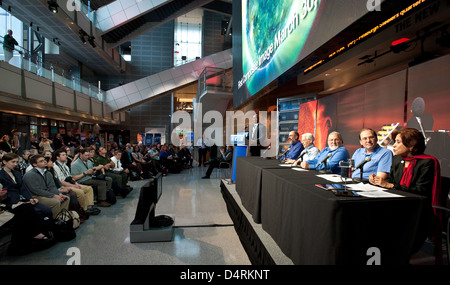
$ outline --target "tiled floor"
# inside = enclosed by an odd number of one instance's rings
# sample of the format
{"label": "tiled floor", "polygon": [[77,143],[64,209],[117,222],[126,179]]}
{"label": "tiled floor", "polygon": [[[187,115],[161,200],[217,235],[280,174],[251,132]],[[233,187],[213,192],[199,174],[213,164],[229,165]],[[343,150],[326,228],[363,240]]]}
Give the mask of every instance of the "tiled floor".
{"label": "tiled floor", "polygon": [[19,257],[10,257],[5,254],[0,254],[0,265],[65,265],[73,255],[67,253],[70,248],[75,247],[79,249],[82,265],[195,265],[250,265],[249,260],[234,229],[219,187],[220,180],[216,178],[214,171],[210,179],[200,179],[206,172],[206,167],[196,167],[182,171],[180,174],[171,174],[163,178],[163,194],[156,208],[156,215],[166,214],[175,218],[173,241],[167,242],[137,243],[130,243],[129,232],[129,226],[134,217],[139,195],[139,189],[146,181],[129,182],[135,189],[124,199],[118,197],[116,204],[108,208],[99,208],[103,211],[100,215],[91,217],[78,229],[76,239],[68,242],[61,242],[46,250]]}

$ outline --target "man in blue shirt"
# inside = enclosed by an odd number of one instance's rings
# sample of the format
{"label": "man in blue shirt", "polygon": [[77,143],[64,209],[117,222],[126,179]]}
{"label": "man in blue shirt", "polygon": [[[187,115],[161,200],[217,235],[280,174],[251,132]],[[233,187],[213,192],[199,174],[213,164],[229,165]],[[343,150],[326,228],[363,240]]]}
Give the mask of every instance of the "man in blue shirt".
{"label": "man in blue shirt", "polygon": [[290,164],[294,163],[304,148],[303,144],[300,141],[298,132],[292,130],[289,134],[289,140],[291,141],[291,145],[288,149],[280,159],[283,163]]}
{"label": "man in blue shirt", "polygon": [[326,169],[336,174],[340,174],[341,170],[339,166],[339,161],[347,161],[350,156],[347,150],[343,145],[342,135],[338,132],[331,132],[328,137],[328,146],[319,153],[314,159],[306,161],[301,162],[300,167],[307,169],[325,170],[325,163],[320,163],[329,155],[330,155],[326,161]]}
{"label": "man in blue shirt", "polygon": [[[363,147],[356,150],[352,157],[353,161],[356,167],[368,157],[371,159],[362,166],[363,174],[362,179],[368,181],[371,174],[374,174],[383,178],[387,178],[390,171],[391,166],[392,162],[392,152],[389,150],[379,146],[377,142],[377,136],[375,131],[369,128],[365,128],[360,131],[359,137],[361,146]],[[361,169],[359,168],[352,173],[352,178],[361,178]]]}

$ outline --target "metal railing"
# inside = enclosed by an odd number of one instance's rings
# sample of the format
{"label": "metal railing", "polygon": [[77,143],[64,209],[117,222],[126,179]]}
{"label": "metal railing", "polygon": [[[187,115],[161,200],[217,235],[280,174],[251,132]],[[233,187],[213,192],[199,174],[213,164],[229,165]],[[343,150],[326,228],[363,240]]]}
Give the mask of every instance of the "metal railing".
{"label": "metal railing", "polygon": [[227,70],[221,68],[213,67],[205,67],[205,68],[200,75],[198,81],[198,93],[196,94],[201,94],[206,91],[210,88],[214,88],[216,90],[220,90],[226,92],[232,92],[232,77]]}
{"label": "metal railing", "polygon": [[[17,46],[13,51],[13,57],[8,62],[9,64],[37,75],[50,80],[61,85],[72,89],[76,91],[97,99],[103,102],[105,99],[106,92],[100,89],[98,84],[93,84],[73,76],[71,70],[67,70],[67,69],[51,62],[47,62],[40,56],[20,46]],[[0,60],[5,61],[4,52],[3,48],[1,48],[0,55]],[[0,45],[3,46],[3,41],[4,37],[0,35]]]}

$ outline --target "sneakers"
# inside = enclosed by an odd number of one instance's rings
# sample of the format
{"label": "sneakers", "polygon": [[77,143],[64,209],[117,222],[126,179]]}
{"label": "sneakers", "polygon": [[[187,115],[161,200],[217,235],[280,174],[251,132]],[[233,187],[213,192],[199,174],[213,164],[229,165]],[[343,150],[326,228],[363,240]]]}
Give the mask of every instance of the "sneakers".
{"label": "sneakers", "polygon": [[110,207],[111,205],[111,204],[105,201],[98,201],[97,206],[102,207]]}

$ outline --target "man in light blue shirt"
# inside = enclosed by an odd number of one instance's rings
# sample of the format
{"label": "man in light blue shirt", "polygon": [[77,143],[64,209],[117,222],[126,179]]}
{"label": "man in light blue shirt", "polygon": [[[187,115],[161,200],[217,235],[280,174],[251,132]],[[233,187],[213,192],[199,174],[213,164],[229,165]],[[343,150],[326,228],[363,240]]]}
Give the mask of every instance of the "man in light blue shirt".
{"label": "man in light blue shirt", "polygon": [[[325,170],[326,165],[326,170],[330,171],[335,174],[340,174],[341,170],[339,166],[339,161],[347,161],[350,156],[347,150],[343,145],[342,135],[338,132],[331,132],[328,137],[328,146],[319,153],[314,159],[306,161],[301,162],[300,167],[307,169]],[[326,163],[320,163],[326,158]],[[330,156],[327,158],[328,154]]]}
{"label": "man in light blue shirt", "polygon": [[301,142],[304,146],[304,150],[302,151],[293,165],[294,166],[295,166],[299,165],[302,161],[306,161],[314,159],[320,152],[320,151],[314,144],[314,136],[310,133],[305,133],[302,135]]}
{"label": "man in light blue shirt", "polygon": [[[365,128],[360,131],[359,137],[362,148],[357,149],[351,158],[354,160],[354,165],[357,166],[364,161],[366,157],[370,157],[370,160],[365,163],[362,167],[363,173],[362,180],[368,181],[371,174],[374,174],[381,177],[386,178],[389,174],[392,162],[392,152],[389,150],[379,146],[377,142],[377,136],[375,131],[369,128]],[[357,169],[352,172],[352,178],[361,178],[361,168]]]}
{"label": "man in light blue shirt", "polygon": [[299,137],[299,133],[295,131],[291,131],[289,134],[289,140],[291,141],[291,145],[288,149],[280,159],[283,163],[290,164],[294,163],[300,154],[304,149],[304,145],[300,142]]}

